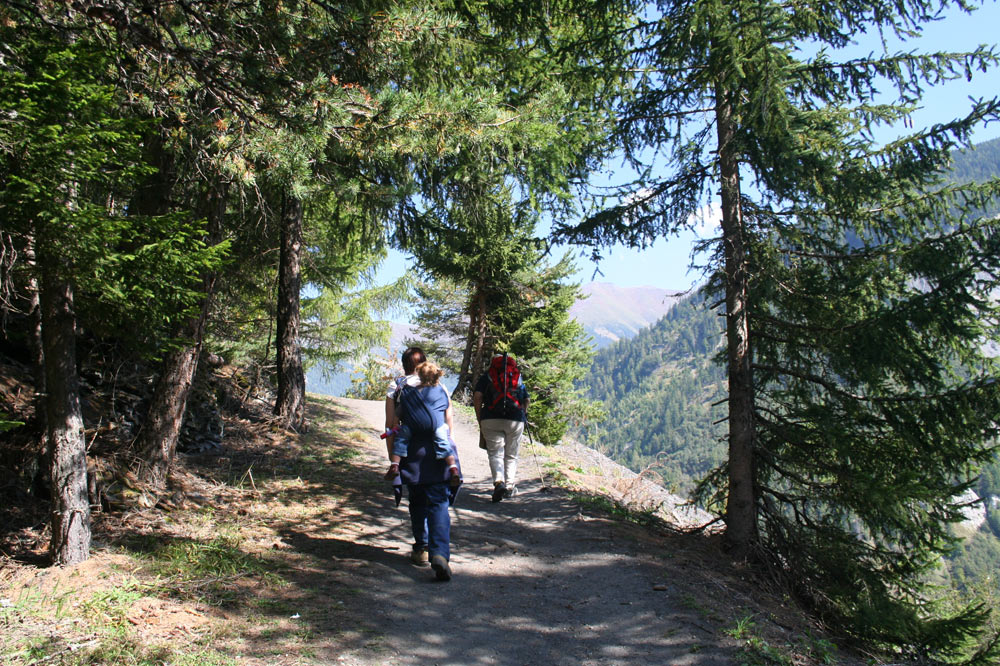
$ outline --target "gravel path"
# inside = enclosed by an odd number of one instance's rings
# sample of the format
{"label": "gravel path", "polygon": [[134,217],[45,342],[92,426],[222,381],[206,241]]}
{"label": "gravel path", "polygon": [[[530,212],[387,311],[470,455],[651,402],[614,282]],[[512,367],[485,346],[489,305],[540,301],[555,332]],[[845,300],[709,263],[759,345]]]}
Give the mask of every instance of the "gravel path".
{"label": "gravel path", "polygon": [[[369,527],[343,557],[364,560],[358,583],[381,639],[354,646],[330,661],[345,664],[619,665],[636,664],[707,665],[739,663],[735,642],[724,635],[730,620],[698,600],[710,597],[723,587],[690,564],[700,554],[679,552],[680,539],[588,513],[564,491],[545,487],[537,474],[542,466],[522,447],[517,497],[495,504],[490,501],[491,484],[485,452],[479,449],[476,425],[460,418],[455,432],[466,482],[452,512],[452,581],[436,582],[430,569],[410,565],[407,557],[411,540],[405,502],[386,516],[369,516]],[[356,415],[358,427],[380,433],[384,418],[383,403],[337,398],[334,403]],[[374,469],[383,469],[385,460],[376,447],[367,451]]]}

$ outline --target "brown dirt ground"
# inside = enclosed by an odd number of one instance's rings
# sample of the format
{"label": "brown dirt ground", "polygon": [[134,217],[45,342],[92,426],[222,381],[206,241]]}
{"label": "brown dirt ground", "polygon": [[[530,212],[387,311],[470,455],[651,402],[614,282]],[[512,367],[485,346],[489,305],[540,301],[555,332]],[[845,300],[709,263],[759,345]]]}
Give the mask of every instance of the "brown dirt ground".
{"label": "brown dirt ground", "polygon": [[[488,468],[472,423],[462,417],[456,430],[466,483],[452,512],[453,580],[437,583],[429,568],[412,566],[407,557],[411,540],[405,502],[397,509],[382,479],[386,452],[381,439],[382,403],[310,396],[311,431],[299,439],[279,430],[239,421],[228,423],[224,455],[182,458],[171,482],[178,492],[152,509],[96,516],[94,557],[74,569],[38,567],[47,535],[40,527],[16,536],[23,551],[0,559],[0,662],[14,664],[60,663],[115,638],[167,655],[145,663],[177,663],[179,655],[206,652],[204,663],[273,664],[458,664],[675,665],[863,663],[833,651],[819,628],[788,600],[760,589],[747,572],[720,556],[716,534],[685,535],[645,513],[610,512],[608,498],[635,494],[635,485],[595,475],[593,458],[572,458],[574,448],[523,447],[518,496],[492,504]],[[43,645],[45,658],[34,657],[30,645]]]}

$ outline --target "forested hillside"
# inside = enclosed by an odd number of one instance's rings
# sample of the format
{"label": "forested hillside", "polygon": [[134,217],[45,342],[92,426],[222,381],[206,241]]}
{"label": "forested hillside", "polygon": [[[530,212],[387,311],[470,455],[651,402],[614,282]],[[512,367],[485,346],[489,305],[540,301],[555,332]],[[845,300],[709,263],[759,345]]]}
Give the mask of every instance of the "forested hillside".
{"label": "forested hillside", "polygon": [[711,406],[725,395],[724,373],[714,358],[723,343],[721,324],[716,313],[708,309],[702,296],[696,293],[677,303],[663,318],[631,339],[621,341],[598,352],[589,375],[583,381],[591,398],[603,401],[609,416],[599,425],[589,427],[581,433],[586,442],[637,472],[652,465],[668,486],[680,491],[690,490],[693,484],[724,458],[723,428],[713,422],[721,416],[721,410]]}
{"label": "forested hillside", "polygon": [[[1000,581],[996,574],[1000,567],[1000,454],[982,468],[975,492],[983,502],[987,521],[973,534],[963,534],[964,538],[947,562],[947,573],[951,583],[959,587],[974,589],[985,587],[1000,594]],[[973,180],[983,182],[1000,175],[1000,138],[976,145],[969,150],[956,154],[952,174],[955,181]],[[995,216],[1000,210],[1000,202],[984,208],[987,214]]]}
{"label": "forested hillside", "polygon": [[[994,177],[1000,172],[1000,138],[989,141],[979,143],[966,150],[955,153],[951,170],[951,179],[955,182],[964,182],[968,181],[985,182]],[[995,202],[988,210],[992,212],[1000,211],[1000,204]]]}
{"label": "forested hillside", "polygon": [[[721,407],[711,405],[725,395],[724,370],[715,359],[723,342],[719,316],[707,309],[702,295],[694,295],[680,302],[668,315],[633,338],[603,349],[596,355],[592,371],[584,381],[591,398],[604,401],[610,415],[606,422],[580,432],[585,441],[636,472],[651,466],[666,482],[682,492],[689,490],[725,457],[724,426],[714,422],[722,416]],[[984,466],[974,490],[984,506],[987,520],[972,531],[960,530],[963,538],[945,564],[944,579],[960,588],[974,589],[987,582],[1000,593],[995,572],[1000,566],[1000,456]],[[949,179],[959,182],[970,179],[983,182],[1000,174],[1000,138],[954,154]],[[995,214],[1000,204],[988,209]]]}

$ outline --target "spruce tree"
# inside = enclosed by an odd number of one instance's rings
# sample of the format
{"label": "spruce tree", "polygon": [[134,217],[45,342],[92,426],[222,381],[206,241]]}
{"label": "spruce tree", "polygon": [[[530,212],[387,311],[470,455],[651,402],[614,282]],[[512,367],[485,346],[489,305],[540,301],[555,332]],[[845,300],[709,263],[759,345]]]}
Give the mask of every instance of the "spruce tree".
{"label": "spruce tree", "polygon": [[[619,203],[561,231],[561,238],[600,245],[618,242],[642,246],[687,224],[716,190],[721,198],[722,223],[714,254],[712,288],[726,309],[729,461],[704,487],[703,497],[724,514],[727,540],[735,555],[768,563],[819,609],[859,638],[908,655],[955,659],[984,615],[975,605],[951,616],[937,615],[923,574],[949,546],[946,526],[957,518],[956,496],[971,483],[977,465],[987,459],[997,405],[995,369],[979,348],[995,332],[996,316],[989,295],[996,282],[995,221],[980,216],[998,185],[944,185],[938,177],[953,149],[967,145],[974,126],[997,118],[997,100],[971,101],[968,114],[878,145],[872,134],[906,120],[926,86],[995,66],[998,57],[986,47],[966,53],[883,53],[841,61],[834,56],[861,32],[911,38],[945,9],[970,10],[964,3],[876,2],[795,3],[696,0],[658,3],[633,30],[634,57],[623,64],[637,74],[632,95],[624,100],[617,137],[642,178],[621,192]],[[656,170],[642,160],[657,152],[668,157]]]}
{"label": "spruce tree", "polygon": [[577,425],[600,414],[599,406],[583,397],[577,383],[594,357],[582,326],[570,317],[569,310],[580,294],[578,285],[568,282],[575,268],[568,256],[550,266],[544,258],[541,246],[534,240],[535,218],[528,210],[516,216],[502,193],[450,211],[448,225],[438,234],[429,235],[414,253],[436,288],[423,288],[416,321],[429,323],[418,330],[431,340],[424,346],[441,350],[441,341],[433,336],[442,332],[441,320],[433,317],[434,313],[460,312],[462,318],[443,331],[453,339],[449,355],[459,370],[454,396],[468,399],[478,377],[486,370],[494,353],[509,352],[516,357],[531,397],[529,419],[534,434],[542,444],[556,444],[570,425]]}
{"label": "spruce tree", "polygon": [[[110,56],[91,35],[71,37],[50,29],[34,16],[3,15],[4,68],[0,74],[0,106],[4,119],[0,126],[0,206],[4,211],[4,230],[15,247],[36,258],[15,267],[21,288],[38,287],[41,315],[36,334],[41,340],[38,360],[44,368],[44,409],[52,491],[52,557],[59,564],[72,564],[89,556],[90,502],[87,492],[87,465],[76,353],[77,335],[81,327],[96,333],[114,331],[142,352],[152,353],[148,340],[162,336],[172,318],[185,315],[196,300],[199,269],[216,264],[219,256],[199,242],[200,224],[170,216],[126,215],[121,202],[148,170],[137,149],[144,124],[123,111]],[[141,318],[143,333],[130,334]]]}

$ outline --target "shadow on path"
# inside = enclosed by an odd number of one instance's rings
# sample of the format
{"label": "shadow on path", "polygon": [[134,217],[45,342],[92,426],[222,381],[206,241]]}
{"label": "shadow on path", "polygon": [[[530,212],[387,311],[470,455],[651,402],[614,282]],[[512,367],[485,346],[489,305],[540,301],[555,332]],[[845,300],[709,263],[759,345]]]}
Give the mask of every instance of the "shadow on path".
{"label": "shadow on path", "polygon": [[[358,515],[353,536],[338,533],[343,507],[316,515],[309,525],[283,525],[276,528],[285,546],[303,558],[303,564],[284,576],[296,586],[315,594],[312,616],[300,618],[313,632],[317,659],[340,664],[549,664],[584,665],[637,664],[718,665],[739,663],[737,645],[722,632],[742,610],[703,603],[723,588],[691,564],[699,553],[687,552],[692,539],[652,533],[645,529],[588,514],[569,494],[558,489],[544,492],[538,479],[527,478],[514,499],[492,504],[488,479],[467,483],[452,511],[453,579],[445,584],[435,580],[430,569],[409,563],[410,537],[406,500],[396,509],[384,486],[371,484],[362,492],[349,492],[344,499]],[[354,464],[370,478],[376,478],[382,457],[377,447],[368,449],[369,466]],[[321,596],[329,594],[329,606],[324,609]],[[325,492],[322,487],[310,487],[309,492]]]}

